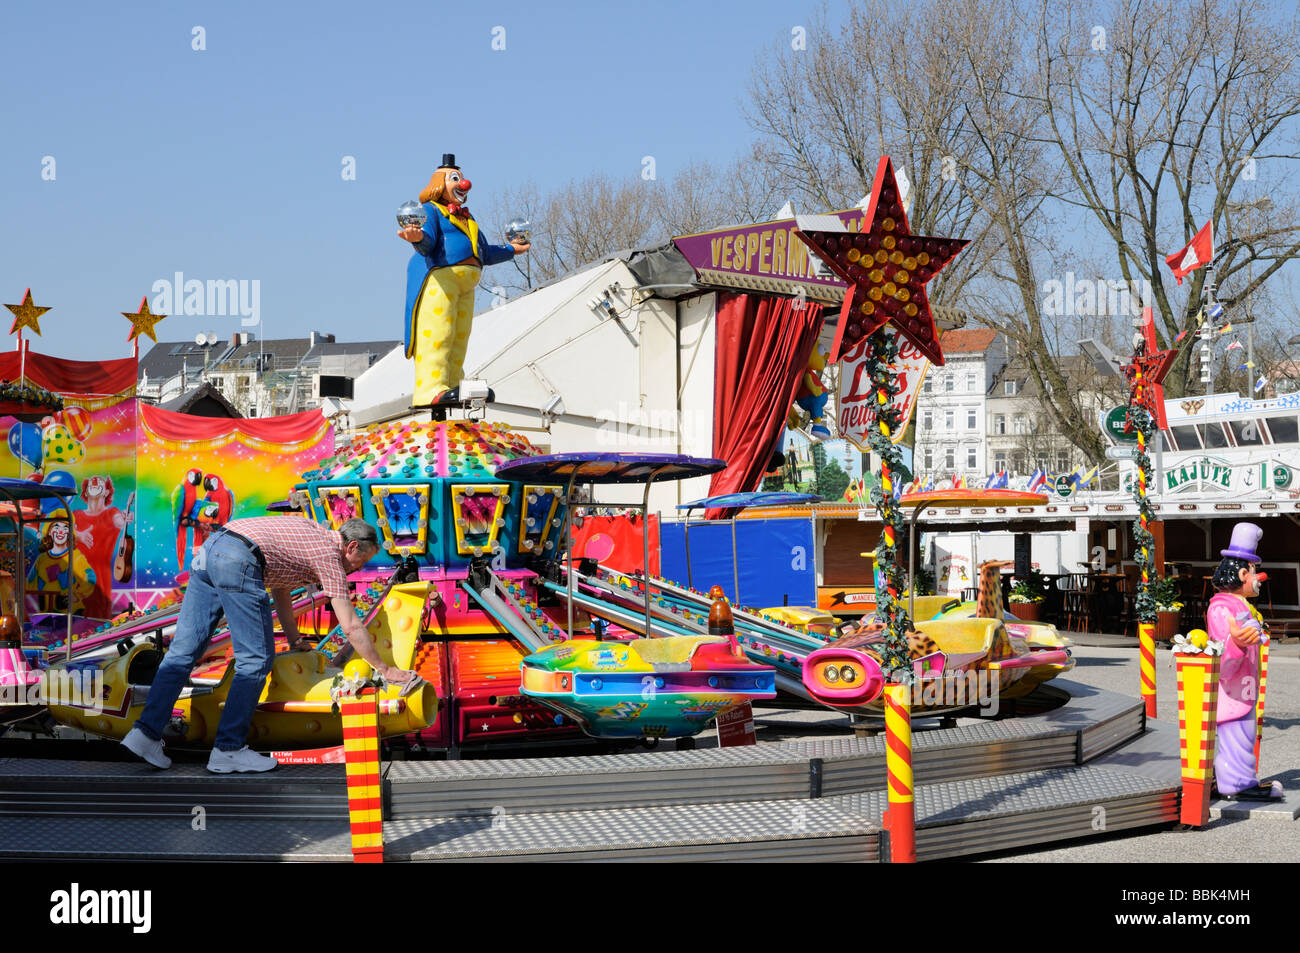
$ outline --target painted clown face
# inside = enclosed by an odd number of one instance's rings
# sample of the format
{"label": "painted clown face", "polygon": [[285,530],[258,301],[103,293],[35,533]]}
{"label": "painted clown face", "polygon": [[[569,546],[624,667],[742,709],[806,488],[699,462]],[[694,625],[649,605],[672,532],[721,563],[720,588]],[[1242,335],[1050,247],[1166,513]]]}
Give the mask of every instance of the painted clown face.
{"label": "painted clown face", "polygon": [[98,497],[102,498],[107,494],[109,485],[108,481],[105,477],[96,475],[90,477],[85,481],[84,488],[85,496],[89,499]]}
{"label": "painted clown face", "polygon": [[1242,582],[1242,595],[1248,597],[1259,596],[1261,583],[1267,578],[1266,574],[1259,573],[1257,564],[1251,563],[1245,569],[1239,570],[1238,575]]}
{"label": "painted clown face", "polygon": [[67,549],[69,537],[69,528],[67,522],[62,520],[50,522],[47,532],[47,536],[50,540],[52,544],[52,552],[61,552]]}
{"label": "painted clown face", "polygon": [[471,186],[470,182],[458,169],[442,168],[437,171],[443,178],[442,194],[435,198],[444,204],[464,204]]}

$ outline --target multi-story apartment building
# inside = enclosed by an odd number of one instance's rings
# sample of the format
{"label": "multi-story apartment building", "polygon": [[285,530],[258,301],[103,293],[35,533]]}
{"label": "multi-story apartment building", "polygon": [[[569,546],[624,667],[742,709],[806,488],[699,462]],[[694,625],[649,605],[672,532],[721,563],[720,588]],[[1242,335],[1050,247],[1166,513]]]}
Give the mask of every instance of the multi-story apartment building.
{"label": "multi-story apartment building", "polygon": [[[1013,358],[997,375],[988,398],[988,435],[989,473],[1006,470],[1012,479],[1028,476],[1041,468],[1049,474],[1065,474],[1080,466],[1094,464],[1063,433],[1050,409],[1044,405],[1043,394],[1023,361]],[[1060,360],[1059,367],[1089,420],[1096,420],[1101,412],[1121,400],[1118,392],[1108,396],[1098,390],[1101,381],[1087,360],[1079,356],[1069,356]],[[1115,378],[1112,390],[1121,387]]]}
{"label": "multi-story apartment building", "polygon": [[975,328],[949,331],[943,335],[942,345],[947,364],[929,368],[917,401],[914,458],[914,471],[920,476],[933,476],[936,481],[956,476],[978,479],[990,473],[990,459],[987,453],[988,397],[995,380],[1007,362],[1007,350],[1004,339],[995,330]]}
{"label": "multi-story apartment building", "polygon": [[244,417],[266,417],[312,409],[322,405],[321,378],[357,378],[381,357],[400,345],[400,341],[336,342],[334,335],[314,332],[307,338],[258,341],[252,334],[236,333],[228,340],[219,340],[214,336],[200,336],[203,340],[157,343],[140,359],[138,393],[165,403],[206,382],[210,384]]}

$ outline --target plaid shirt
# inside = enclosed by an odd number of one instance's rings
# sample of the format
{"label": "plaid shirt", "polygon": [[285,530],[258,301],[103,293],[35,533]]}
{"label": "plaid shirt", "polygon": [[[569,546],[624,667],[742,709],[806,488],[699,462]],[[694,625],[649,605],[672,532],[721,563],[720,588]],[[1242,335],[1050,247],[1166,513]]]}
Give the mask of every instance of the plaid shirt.
{"label": "plaid shirt", "polygon": [[264,584],[267,589],[293,588],[316,582],[327,597],[347,596],[346,571],[342,561],[344,544],[339,533],[297,516],[267,516],[233,520],[226,527],[258,545],[266,562]]}

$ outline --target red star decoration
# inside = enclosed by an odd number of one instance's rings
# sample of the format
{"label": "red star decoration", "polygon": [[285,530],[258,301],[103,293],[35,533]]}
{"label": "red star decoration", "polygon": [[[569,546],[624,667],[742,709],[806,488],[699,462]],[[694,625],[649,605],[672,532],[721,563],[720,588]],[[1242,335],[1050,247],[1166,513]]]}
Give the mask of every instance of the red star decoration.
{"label": "red star decoration", "polygon": [[911,235],[890,159],[882,156],[876,172],[871,198],[861,221],[871,226],[857,233],[814,230],[795,232],[827,266],[848,284],[830,357],[833,363],[860,340],[890,322],[932,362],[941,365],[945,363],[924,286],[966,245],[968,240]]}
{"label": "red star decoration", "polygon": [[1178,348],[1160,351],[1156,336],[1152,308],[1148,306],[1144,310],[1144,320],[1142,328],[1143,344],[1139,351],[1123,369],[1130,384],[1129,414],[1125,426],[1126,433],[1132,430],[1132,410],[1134,406],[1144,406],[1155,421],[1158,430],[1166,430],[1167,426],[1162,384],[1179,353]]}

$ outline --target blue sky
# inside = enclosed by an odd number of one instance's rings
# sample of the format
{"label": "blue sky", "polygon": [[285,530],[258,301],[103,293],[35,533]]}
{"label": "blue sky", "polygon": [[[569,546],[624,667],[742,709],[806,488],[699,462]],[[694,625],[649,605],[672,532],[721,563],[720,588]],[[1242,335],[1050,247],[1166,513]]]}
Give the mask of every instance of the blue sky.
{"label": "blue sky", "polygon": [[[265,337],[299,336],[314,328],[348,339],[400,338],[406,245],[395,236],[395,208],[418,193],[444,152],[453,152],[474,184],[470,205],[485,222],[498,217],[492,193],[531,178],[545,186],[600,171],[616,176],[639,174],[642,156],[653,155],[662,179],[694,159],[728,161],[752,138],[738,107],[757,56],[810,18],[812,4],[731,0],[715,3],[496,3],[456,5],[407,2],[281,4],[225,2],[5,4],[0,11],[5,50],[0,82],[0,302],[17,302],[30,284],[37,305],[50,306],[34,349],[80,359],[128,356],[125,318],[160,279],[257,280]],[[241,318],[176,314],[157,326],[162,340],[190,339],[201,330],[228,336]],[[341,177],[345,156],[355,157],[355,181]],[[201,27],[204,50],[195,50],[194,27]]]}

